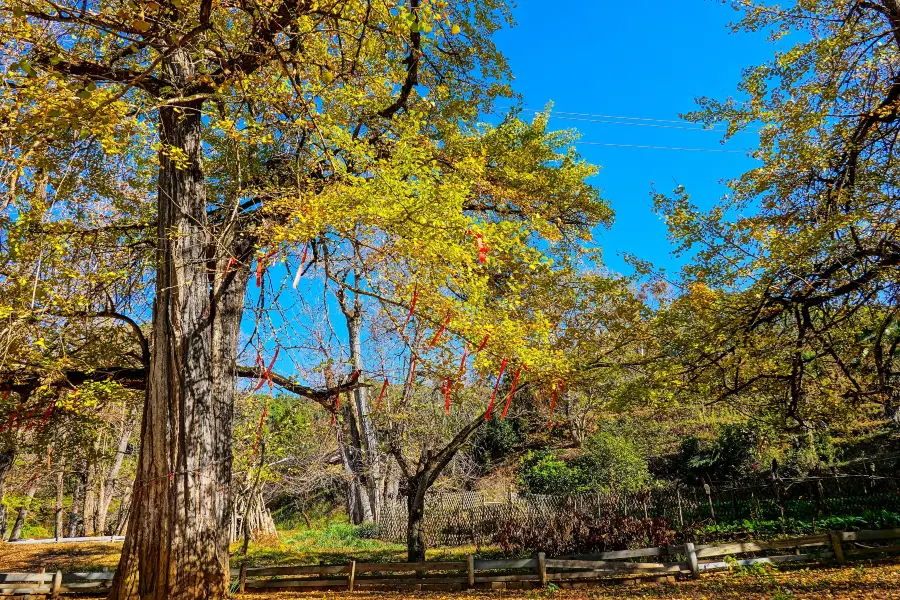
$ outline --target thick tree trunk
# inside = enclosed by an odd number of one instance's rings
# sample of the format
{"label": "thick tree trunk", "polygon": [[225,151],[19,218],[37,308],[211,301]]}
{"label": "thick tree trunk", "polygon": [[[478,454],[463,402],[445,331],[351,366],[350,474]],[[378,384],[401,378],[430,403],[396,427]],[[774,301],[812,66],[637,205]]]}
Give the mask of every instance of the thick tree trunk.
{"label": "thick tree trunk", "polygon": [[408,481],[407,500],[408,523],[407,528],[407,540],[408,562],[424,562],[426,548],[424,534],[425,494],[427,490],[426,482],[428,477],[413,477]]}
{"label": "thick tree trunk", "polygon": [[362,479],[360,459],[358,448],[359,444],[359,436],[354,434],[356,430],[356,424],[352,408],[345,405],[342,409],[343,422],[337,430],[338,445],[342,464],[347,481],[347,509],[350,522],[356,525],[373,520],[370,506],[367,491],[361,480]]}
{"label": "thick tree trunk", "polygon": [[[234,230],[214,241],[208,220],[205,181],[202,168],[201,101],[160,107],[160,137],[156,293],[152,325],[152,349],[141,434],[141,447],[126,541],[109,599],[136,597],[146,600],[225,598],[229,592],[229,531],[232,454],[231,438],[234,390],[234,367],[248,271],[245,263],[251,251],[246,240],[232,238]],[[184,86],[196,73],[188,51],[177,48],[163,62],[163,70],[176,87]],[[231,255],[240,261],[224,273]]]}
{"label": "thick tree trunk", "polygon": [[31,482],[28,485],[22,507],[18,511],[17,517],[10,534],[9,539],[10,542],[16,541],[20,539],[22,529],[26,518],[27,518],[29,507],[38,487],[37,478],[33,478]]}

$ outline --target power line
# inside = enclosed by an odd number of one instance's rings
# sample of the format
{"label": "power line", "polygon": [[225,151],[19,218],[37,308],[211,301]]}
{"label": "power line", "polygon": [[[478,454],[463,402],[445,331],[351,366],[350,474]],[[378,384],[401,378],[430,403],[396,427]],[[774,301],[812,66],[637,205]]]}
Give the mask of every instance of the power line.
{"label": "power line", "polygon": [[722,149],[684,147],[675,147],[648,145],[625,144],[613,143],[605,143],[585,141],[578,141],[573,143],[579,145],[588,145],[608,147],[616,147],[642,149],[668,150],[673,151],[689,151],[715,153],[725,153],[742,154],[746,155],[747,151]]}
{"label": "power line", "polygon": [[[644,126],[648,127],[655,126],[643,123],[673,124],[675,126],[665,127],[654,125],[658,127],[689,130],[694,131],[709,131],[723,133],[728,131],[724,128],[719,128],[715,125],[708,127],[690,121],[682,120],[662,119],[643,117],[634,117],[619,115],[611,115],[596,113],[591,113],[560,111],[550,110],[549,115],[552,119],[625,125]],[[522,108],[523,111],[538,114],[547,111],[527,108]],[[759,128],[742,131],[737,133],[758,133]],[[631,123],[622,121],[637,121],[642,123]],[[609,121],[613,118],[617,121]]]}
{"label": "power line", "polygon": [[706,132],[725,133],[725,130],[702,127],[694,127],[682,125],[666,125],[655,123],[633,122],[620,121],[605,119],[600,119],[557,116],[551,114],[549,118],[555,120],[573,121],[595,123],[632,126],[653,128],[685,130],[690,131]]}

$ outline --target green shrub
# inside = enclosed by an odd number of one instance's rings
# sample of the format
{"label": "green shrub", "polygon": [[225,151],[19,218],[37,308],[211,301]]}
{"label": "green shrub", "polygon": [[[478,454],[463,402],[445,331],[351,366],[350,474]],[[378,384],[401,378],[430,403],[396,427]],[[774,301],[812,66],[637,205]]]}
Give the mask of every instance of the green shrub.
{"label": "green shrub", "polygon": [[512,451],[526,439],[523,431],[524,425],[521,419],[491,419],[484,426],[480,428],[473,441],[470,452],[476,462],[487,468],[509,456]]}
{"label": "green shrub", "polygon": [[759,428],[749,424],[729,424],[722,426],[714,440],[704,440],[693,435],[682,440],[677,457],[677,472],[682,480],[695,485],[705,482],[733,480],[754,470],[754,465],[758,466],[762,459],[759,452],[763,435]]}
{"label": "green shrub", "polygon": [[647,488],[651,480],[647,463],[639,451],[632,442],[624,437],[602,431],[587,438],[584,443],[584,455],[577,460],[575,465],[588,489],[592,491],[605,491],[632,492]]}
{"label": "green shrub", "polygon": [[524,458],[519,470],[518,484],[531,493],[548,494],[562,494],[582,492],[603,492],[613,490],[619,492],[632,492],[647,488],[652,479],[646,462],[636,447],[628,439],[606,432],[601,432],[585,439],[583,455],[569,462],[561,460],[551,450],[529,451]]}
{"label": "green shrub", "polygon": [[580,491],[584,486],[581,472],[560,459],[551,450],[539,450],[537,451],[528,451],[522,461],[519,471],[518,484],[529,492],[537,494],[562,494]]}

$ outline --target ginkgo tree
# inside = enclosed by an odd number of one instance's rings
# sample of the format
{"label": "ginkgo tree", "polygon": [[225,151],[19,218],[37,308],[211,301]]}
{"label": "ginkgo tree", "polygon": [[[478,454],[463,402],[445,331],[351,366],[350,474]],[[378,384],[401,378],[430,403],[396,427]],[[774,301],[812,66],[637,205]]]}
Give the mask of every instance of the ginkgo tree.
{"label": "ginkgo tree", "polygon": [[[563,357],[538,351],[553,325],[512,297],[532,273],[554,268],[550,257],[576,250],[597,223],[610,221],[612,212],[585,181],[596,170],[567,149],[571,136],[546,132],[546,118],[528,126],[513,116],[497,127],[477,124],[498,95],[509,95],[509,72],[490,36],[511,17],[504,1],[343,1],[287,0],[220,3],[14,0],[2,6],[3,80],[0,101],[4,116],[3,202],[15,221],[34,193],[50,197],[38,210],[41,220],[71,225],[89,206],[106,206],[98,215],[126,242],[119,214],[134,208],[153,247],[149,263],[154,288],[140,454],[128,535],[110,597],[177,598],[227,596],[232,416],[239,334],[248,284],[254,269],[261,293],[269,264],[310,244],[314,261],[325,251],[354,241],[382,262],[365,287],[406,310],[416,296],[420,315],[469,340],[480,339],[488,329],[494,347],[483,368],[495,368],[499,355],[529,366],[538,377],[555,380],[568,370]],[[120,169],[103,173],[72,161],[89,153],[120,158]],[[77,178],[80,192],[52,183]],[[103,313],[100,298],[82,312]]]}
{"label": "ginkgo tree", "polygon": [[809,429],[817,418],[873,402],[881,405],[886,417],[900,417],[900,335],[898,295],[900,252],[896,142],[900,127],[900,83],[897,72],[900,56],[900,4],[894,0],[814,0],[777,5],[754,1],[731,3],[742,15],[733,30],[751,32],[768,31],[779,45],[770,61],[746,71],[737,96],[721,101],[701,97],[699,110],[688,116],[698,122],[726,124],[728,137],[744,131],[759,131],[760,145],[753,155],[761,164],[728,184],[731,192],[710,211],[700,211],[683,188],[657,198],[657,207],[664,213],[674,242],[694,257],[684,273],[691,286],[684,298],[665,319],[673,342],[668,354],[684,367],[675,379],[698,386],[692,390],[717,401],[736,399],[760,401],[774,408],[794,427]]}

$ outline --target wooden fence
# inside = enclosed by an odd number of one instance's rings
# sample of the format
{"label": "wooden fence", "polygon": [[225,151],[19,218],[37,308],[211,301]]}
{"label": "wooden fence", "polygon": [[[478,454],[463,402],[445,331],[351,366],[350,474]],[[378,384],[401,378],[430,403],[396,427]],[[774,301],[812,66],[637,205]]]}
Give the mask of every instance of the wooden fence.
{"label": "wooden fence", "polygon": [[[548,558],[542,553],[528,559],[476,559],[470,554],[464,562],[378,563],[355,562],[333,565],[287,566],[233,569],[234,587],[238,592],[284,590],[309,591],[332,589],[356,590],[371,589],[409,590],[520,589],[544,587],[551,582],[560,587],[579,587],[614,577],[669,577],[681,574],[698,578],[705,571],[764,563],[835,562],[841,565],[854,558],[900,551],[900,529],[875,531],[836,532],[772,541],[753,541],[713,545],[685,545],[606,552],[597,554]],[[0,573],[0,595],[34,596],[43,595],[55,598],[64,594],[103,594],[109,587],[114,573],[57,573]]]}

